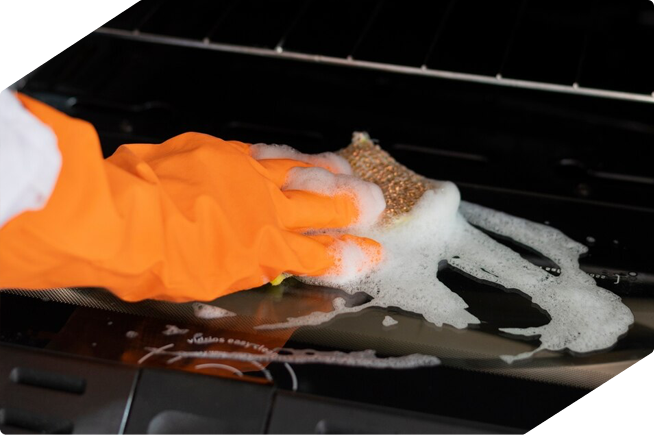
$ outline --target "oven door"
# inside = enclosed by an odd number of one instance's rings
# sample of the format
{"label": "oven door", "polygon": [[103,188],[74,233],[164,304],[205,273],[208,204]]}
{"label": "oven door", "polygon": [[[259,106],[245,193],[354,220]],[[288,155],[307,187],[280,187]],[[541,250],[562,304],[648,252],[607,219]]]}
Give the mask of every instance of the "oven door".
{"label": "oven door", "polygon": [[[0,338],[5,384],[0,385],[1,425],[35,431],[82,431],[92,423],[110,432],[291,432],[295,431],[504,432],[530,430],[653,351],[653,256],[650,246],[653,184],[652,51],[641,38],[652,33],[652,9],[619,2],[604,5],[463,0],[413,4],[398,1],[328,2],[260,1],[216,2],[201,1],[165,2],[143,0],[47,63],[21,82],[22,91],[96,126],[106,157],[122,143],[159,142],[179,133],[196,131],[247,142],[286,143],[308,154],[345,148],[353,131],[367,131],[398,161],[426,177],[455,181],[464,199],[554,227],[590,248],[580,265],[600,286],[619,295],[636,317],[633,325],[611,350],[585,355],[542,351],[529,360],[509,365],[498,357],[536,349],[539,339],[518,340],[499,331],[501,327],[531,327],[549,323],[549,316],[524,296],[465,277],[446,267],[439,271],[440,279],[469,305],[468,311],[484,321],[475,328],[436,327],[415,314],[397,309],[369,308],[317,326],[271,331],[254,330],[254,326],[332,309],[332,300],[341,296],[350,307],[368,302],[369,295],[307,285],[293,279],[230,295],[209,303],[238,314],[234,317],[210,320],[197,318],[193,305],[147,301],[126,304],[103,289],[71,288],[36,292],[13,289],[0,291]],[[226,358],[224,352],[264,353],[277,348],[347,353],[372,350],[381,358],[421,354],[440,358],[440,366],[395,370],[332,364],[326,358],[313,365],[283,359],[251,362]],[[554,266],[532,252],[515,247],[522,256],[546,269]],[[399,322],[390,328],[381,324],[387,314]]]}

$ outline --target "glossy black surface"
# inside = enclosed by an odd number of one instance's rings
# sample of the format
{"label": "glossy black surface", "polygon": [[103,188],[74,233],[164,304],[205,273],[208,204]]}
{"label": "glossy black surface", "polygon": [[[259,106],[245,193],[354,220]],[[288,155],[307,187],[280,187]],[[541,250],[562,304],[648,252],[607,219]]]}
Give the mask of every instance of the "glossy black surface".
{"label": "glossy black surface", "polygon": [[[228,388],[220,388],[224,381],[179,372],[180,367],[166,363],[167,357],[153,357],[146,363],[141,365],[124,361],[126,353],[141,346],[153,345],[158,337],[175,343],[176,337],[162,337],[160,333],[168,321],[83,307],[73,307],[50,301],[0,294],[0,341],[61,356],[75,356],[72,369],[65,360],[59,363],[59,371],[70,373],[76,366],[82,366],[88,383],[94,386],[108,380],[101,375],[97,380],[92,374],[99,361],[124,363],[115,369],[131,373],[135,369],[148,374],[147,379],[140,375],[125,432],[145,432],[149,425],[161,424],[161,419],[172,419],[179,432],[185,427],[180,422],[195,416],[211,417],[212,421],[194,419],[189,433],[197,433],[193,428],[211,425],[217,429],[234,432],[262,430],[261,402],[274,393],[273,387],[257,387],[265,380],[255,372],[248,373],[241,381],[246,389],[239,389],[239,382],[229,381]],[[396,409],[390,415],[404,416],[403,411],[421,412],[403,418],[421,418],[413,424],[419,426],[422,419],[446,417],[445,433],[473,430],[504,433],[533,427],[589,392],[585,389],[504,376],[444,366],[407,370],[382,370],[324,365],[293,365],[299,392],[312,395],[314,399],[331,398],[357,402],[351,408],[365,404]],[[268,365],[276,389],[290,391],[293,383],[282,364]],[[93,414],[84,401],[87,396],[81,396],[74,401],[82,401],[73,416]],[[48,405],[35,396],[31,405],[22,404],[23,408],[39,410]],[[289,430],[308,419],[286,414]],[[336,422],[351,428],[361,427],[356,413],[351,420]],[[183,369],[205,375],[224,376],[224,371]],[[46,357],[39,358],[40,352],[32,356],[44,367],[54,367]],[[69,315],[67,324],[58,328],[49,322]],[[196,331],[201,325],[176,321],[177,325]],[[140,330],[139,338],[129,339],[124,335],[127,330]],[[231,413],[225,413],[225,407],[220,404],[226,401],[238,407]],[[21,362],[21,353],[3,346],[0,350],[13,354]],[[309,344],[292,340],[287,346],[303,348]],[[408,431],[406,426],[391,426],[396,433]],[[186,415],[159,415],[165,411],[178,411]],[[214,335],[231,335],[230,331],[215,330]],[[311,348],[330,350],[334,347],[322,347],[311,342]],[[486,427],[480,424],[501,425],[501,428]],[[137,356],[142,357],[147,353],[141,350]],[[309,401],[307,413],[314,407]],[[33,365],[22,358],[23,365]],[[69,411],[57,414],[69,416]],[[199,359],[196,363],[212,361]],[[150,367],[158,368],[154,373]]]}
{"label": "glossy black surface", "polygon": [[[399,161],[425,176],[456,181],[465,199],[558,228],[591,249],[580,263],[600,284],[636,306],[649,306],[652,326],[653,270],[652,234],[653,154],[653,105],[526,90],[305,63],[138,42],[92,34],[44,65],[30,77],[22,90],[70,114],[93,122],[99,133],[106,157],[124,142],[157,142],[190,130],[248,142],[286,143],[310,154],[345,147],[353,130],[365,130]],[[638,39],[643,27],[652,29],[652,6],[629,2],[593,6],[588,15],[585,4],[507,1],[497,7],[468,0],[436,2],[411,9],[398,2],[327,3],[277,2],[189,2],[187,7],[144,0],[107,26],[171,36],[272,48],[282,41],[289,50],[419,66],[427,59],[428,67],[492,75],[499,71],[517,78],[563,83],[575,80],[586,86],[651,93],[643,78],[652,72],[652,47]],[[356,347],[344,331],[352,325],[374,323],[379,327],[355,344],[362,346],[387,345],[380,354],[393,355],[392,348],[435,352],[445,363],[439,367],[404,371],[372,370],[327,366],[296,366],[300,392],[528,430],[581,397],[589,389],[488,372],[501,367],[497,349],[470,358],[487,339],[499,339],[498,327],[541,325],[549,318],[523,296],[477,282],[445,268],[439,276],[468,303],[471,312],[485,321],[479,328],[465,331],[424,327],[432,347],[426,347],[400,326],[395,337],[379,329],[382,310],[371,310],[293,335],[288,346],[351,350]],[[166,319],[105,311],[0,293],[0,342],[108,361],[124,361],[126,352],[134,352],[127,365],[145,354],[144,348],[160,340]],[[653,330],[640,322],[610,351],[588,356],[559,354],[514,367],[581,367],[636,359],[652,352]],[[283,300],[323,294],[289,281],[283,288]],[[279,363],[270,366],[278,389],[291,389],[290,377]],[[452,353],[440,341],[449,339],[481,338]],[[273,289],[261,288],[251,294],[281,306]],[[541,267],[551,267],[549,261],[529,252],[519,251]],[[137,342],[126,340],[126,330],[145,331]],[[145,365],[167,367],[161,357]],[[399,312],[410,323],[422,320]],[[198,424],[215,425],[216,421],[198,420]],[[172,26],[170,18],[179,16],[179,25]],[[237,296],[228,303],[245,305]],[[620,49],[632,37],[629,51]]]}
{"label": "glossy black surface", "polygon": [[262,0],[190,0],[183,3],[172,1],[144,0],[108,23],[106,27],[197,40],[205,38],[216,42],[273,49],[278,46],[295,52],[379,62],[395,65],[422,67],[494,77],[499,74],[504,77],[571,86],[575,83],[580,86],[648,95],[653,92],[652,72],[653,58],[653,3],[647,0],[612,1],[600,2],[588,0],[506,0],[500,1],[466,0],[402,1],[394,0],[338,1]]}
{"label": "glossy black surface", "polygon": [[46,64],[30,81],[29,91],[39,93],[67,112],[91,119],[103,136],[103,149],[108,156],[119,144],[134,140],[161,141],[173,135],[192,130],[245,141],[287,143],[308,153],[345,147],[353,130],[366,130],[403,163],[426,176],[459,182],[572,199],[587,203],[628,206],[637,210],[652,210],[652,168],[648,158],[651,154],[653,105],[505,88],[467,83],[273,59],[258,58],[91,36]]}

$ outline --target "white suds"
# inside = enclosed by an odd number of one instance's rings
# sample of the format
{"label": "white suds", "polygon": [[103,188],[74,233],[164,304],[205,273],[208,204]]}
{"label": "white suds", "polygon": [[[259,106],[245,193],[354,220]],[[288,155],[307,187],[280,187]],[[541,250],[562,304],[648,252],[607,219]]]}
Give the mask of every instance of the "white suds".
{"label": "white suds", "polygon": [[[578,353],[584,353],[609,348],[626,332],[634,320],[633,314],[617,295],[596,285],[595,280],[579,268],[578,257],[588,249],[569,238],[558,230],[470,203],[462,203],[461,212],[470,223],[534,249],[557,264],[561,270],[559,277],[552,275],[522,258],[512,250],[496,242],[468,224],[466,230],[469,237],[459,250],[459,259],[449,260],[450,264],[475,277],[513,289],[517,289],[529,296],[531,300],[550,315],[551,321],[545,325],[533,328],[501,328],[501,331],[520,336],[538,336],[541,344],[533,353],[543,349],[558,351],[566,349]],[[508,363],[531,355],[501,356]]]}
{"label": "white suds", "polygon": [[196,302],[192,304],[195,316],[199,318],[206,319],[216,319],[220,318],[236,316],[236,314],[225,309],[215,306]]}
{"label": "white suds", "polygon": [[382,322],[383,326],[387,327],[396,325],[399,322],[390,316],[385,316],[385,317]]}
{"label": "white suds", "polygon": [[[439,265],[442,260],[475,278],[520,291],[550,315],[551,321],[546,325],[534,328],[502,328],[501,331],[516,335],[539,337],[541,344],[534,351],[519,355],[501,357],[507,362],[529,357],[540,350],[588,352],[611,347],[634,321],[632,313],[615,294],[597,286],[593,278],[579,268],[578,258],[587,248],[572,240],[556,229],[466,202],[461,203],[458,189],[451,182],[436,182],[434,189],[426,192],[410,213],[391,226],[365,229],[355,235],[369,237],[381,243],[384,249],[384,260],[370,273],[351,272],[350,276],[307,278],[298,278],[305,282],[342,289],[351,294],[362,291],[374,298],[363,305],[347,307],[339,301],[332,312],[318,312],[277,324],[261,325],[258,329],[273,329],[320,324],[342,313],[355,312],[372,306],[393,307],[420,314],[428,321],[438,326],[447,324],[460,329],[481,322],[467,310],[466,302],[437,279]],[[540,253],[557,264],[561,275],[555,276],[524,259],[517,253],[477,229],[473,225],[511,239]]]}
{"label": "white suds", "polygon": [[290,170],[287,177],[286,183],[282,186],[282,190],[302,190],[330,196],[345,195],[352,197],[359,210],[359,218],[352,226],[365,228],[374,224],[378,219],[384,210],[386,205],[382,190],[376,184],[364,181],[354,176],[339,174],[335,175],[327,170],[319,167],[304,168],[298,167]]}
{"label": "white suds", "polygon": [[131,339],[136,338],[139,334],[135,331],[127,331],[125,335],[126,337]]}
{"label": "white suds", "polygon": [[321,312],[298,318],[290,318],[284,323],[260,326],[259,329],[272,329],[310,325],[317,325],[342,313],[359,311],[372,306],[396,307],[423,315],[425,319],[440,327],[445,323],[461,329],[480,321],[466,310],[468,304],[436,278],[439,261],[448,257],[448,251],[452,243],[450,235],[455,233],[459,224],[457,210],[459,203],[459,192],[454,184],[445,181],[434,190],[428,191],[414,208],[409,218],[389,228],[374,228],[357,234],[377,241],[383,245],[385,258],[378,267],[368,273],[356,273],[350,276],[305,278],[298,278],[310,284],[329,286],[341,289],[351,294],[362,291],[373,297],[371,301],[355,307],[346,307],[327,313]]}
{"label": "white suds", "polygon": [[181,335],[185,334],[190,330],[186,329],[182,329],[178,327],[175,325],[166,325],[166,330],[162,331],[162,334],[170,336],[171,335]]}
{"label": "white suds", "polygon": [[375,350],[354,351],[349,353],[337,351],[320,351],[309,349],[297,349],[283,348],[262,354],[243,352],[217,351],[212,350],[206,351],[177,351],[167,350],[174,345],[170,344],[159,348],[145,348],[148,353],[139,360],[139,364],[154,355],[162,355],[186,358],[193,358],[259,362],[275,362],[297,364],[328,364],[355,367],[361,367],[383,369],[389,368],[394,369],[405,369],[435,366],[440,364],[440,360],[434,356],[419,354],[412,354],[403,356],[382,358],[377,357]]}
{"label": "white suds", "polygon": [[252,145],[250,149],[251,156],[257,160],[274,159],[292,159],[311,164],[331,171],[338,174],[352,175],[352,169],[348,162],[342,157],[330,152],[310,155],[302,153],[286,145],[278,145],[274,144],[270,145],[260,143]]}
{"label": "white suds", "polygon": [[[338,259],[332,268],[328,269],[321,277],[329,279],[333,283],[340,282],[342,285],[352,281],[353,277],[361,276],[371,271],[377,264],[377,258],[380,254],[379,251],[367,246],[363,246],[352,240],[342,240],[338,239],[333,242],[329,249],[334,258]],[[344,305],[346,300],[343,300]]]}

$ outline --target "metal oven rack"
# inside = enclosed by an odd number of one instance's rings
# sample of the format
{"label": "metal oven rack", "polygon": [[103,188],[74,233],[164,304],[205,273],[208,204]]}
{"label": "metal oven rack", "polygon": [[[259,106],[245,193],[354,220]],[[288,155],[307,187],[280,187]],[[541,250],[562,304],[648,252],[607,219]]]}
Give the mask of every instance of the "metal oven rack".
{"label": "metal oven rack", "polygon": [[[168,2],[143,0],[99,29],[97,33],[150,42],[219,51],[280,58],[495,85],[652,103],[652,45],[653,7],[651,2],[627,2],[621,7],[602,6],[588,1],[563,2],[539,2],[524,0],[493,2],[482,0],[448,0],[433,2],[403,2],[391,0],[352,2],[276,1],[204,1]],[[550,20],[549,15],[566,13],[570,23]]]}

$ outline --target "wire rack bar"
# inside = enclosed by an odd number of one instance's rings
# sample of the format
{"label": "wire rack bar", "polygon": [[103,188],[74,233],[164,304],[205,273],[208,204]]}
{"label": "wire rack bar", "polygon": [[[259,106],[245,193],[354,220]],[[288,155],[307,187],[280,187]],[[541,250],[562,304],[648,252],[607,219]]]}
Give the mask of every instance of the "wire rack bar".
{"label": "wire rack bar", "polygon": [[648,95],[575,86],[516,79],[510,79],[499,76],[495,77],[481,75],[431,69],[426,67],[416,67],[390,64],[347,58],[342,58],[286,51],[279,47],[275,49],[263,48],[221,43],[208,40],[198,40],[127,30],[76,23],[69,21],[60,21],[37,18],[16,16],[16,24],[46,29],[69,31],[159,44],[197,48],[216,51],[266,57],[279,58],[381,71],[427,77],[431,77],[498,86],[554,92],[577,95],[650,103],[655,102],[652,94]]}
{"label": "wire rack bar", "polygon": [[514,41],[521,24],[524,17],[525,11],[527,7],[527,0],[523,0],[519,6],[511,33],[506,45],[503,55],[496,77],[497,79],[501,79],[504,69],[514,45]]}
{"label": "wire rack bar", "polygon": [[433,55],[439,39],[448,20],[452,11],[459,0],[450,0],[443,15],[440,20],[436,30],[432,38],[432,40],[424,57],[422,65],[427,65],[429,61]]}
{"label": "wire rack bar", "polygon": [[355,43],[347,57],[349,60],[352,59],[361,45],[380,12],[384,5],[385,0],[379,0],[375,6],[366,23],[363,27]]}
{"label": "wire rack bar", "polygon": [[276,45],[275,50],[280,51],[284,49],[284,45],[289,36],[297,26],[299,22],[307,11],[312,2],[306,1],[299,9],[294,18],[289,25],[282,35],[281,38]]}

